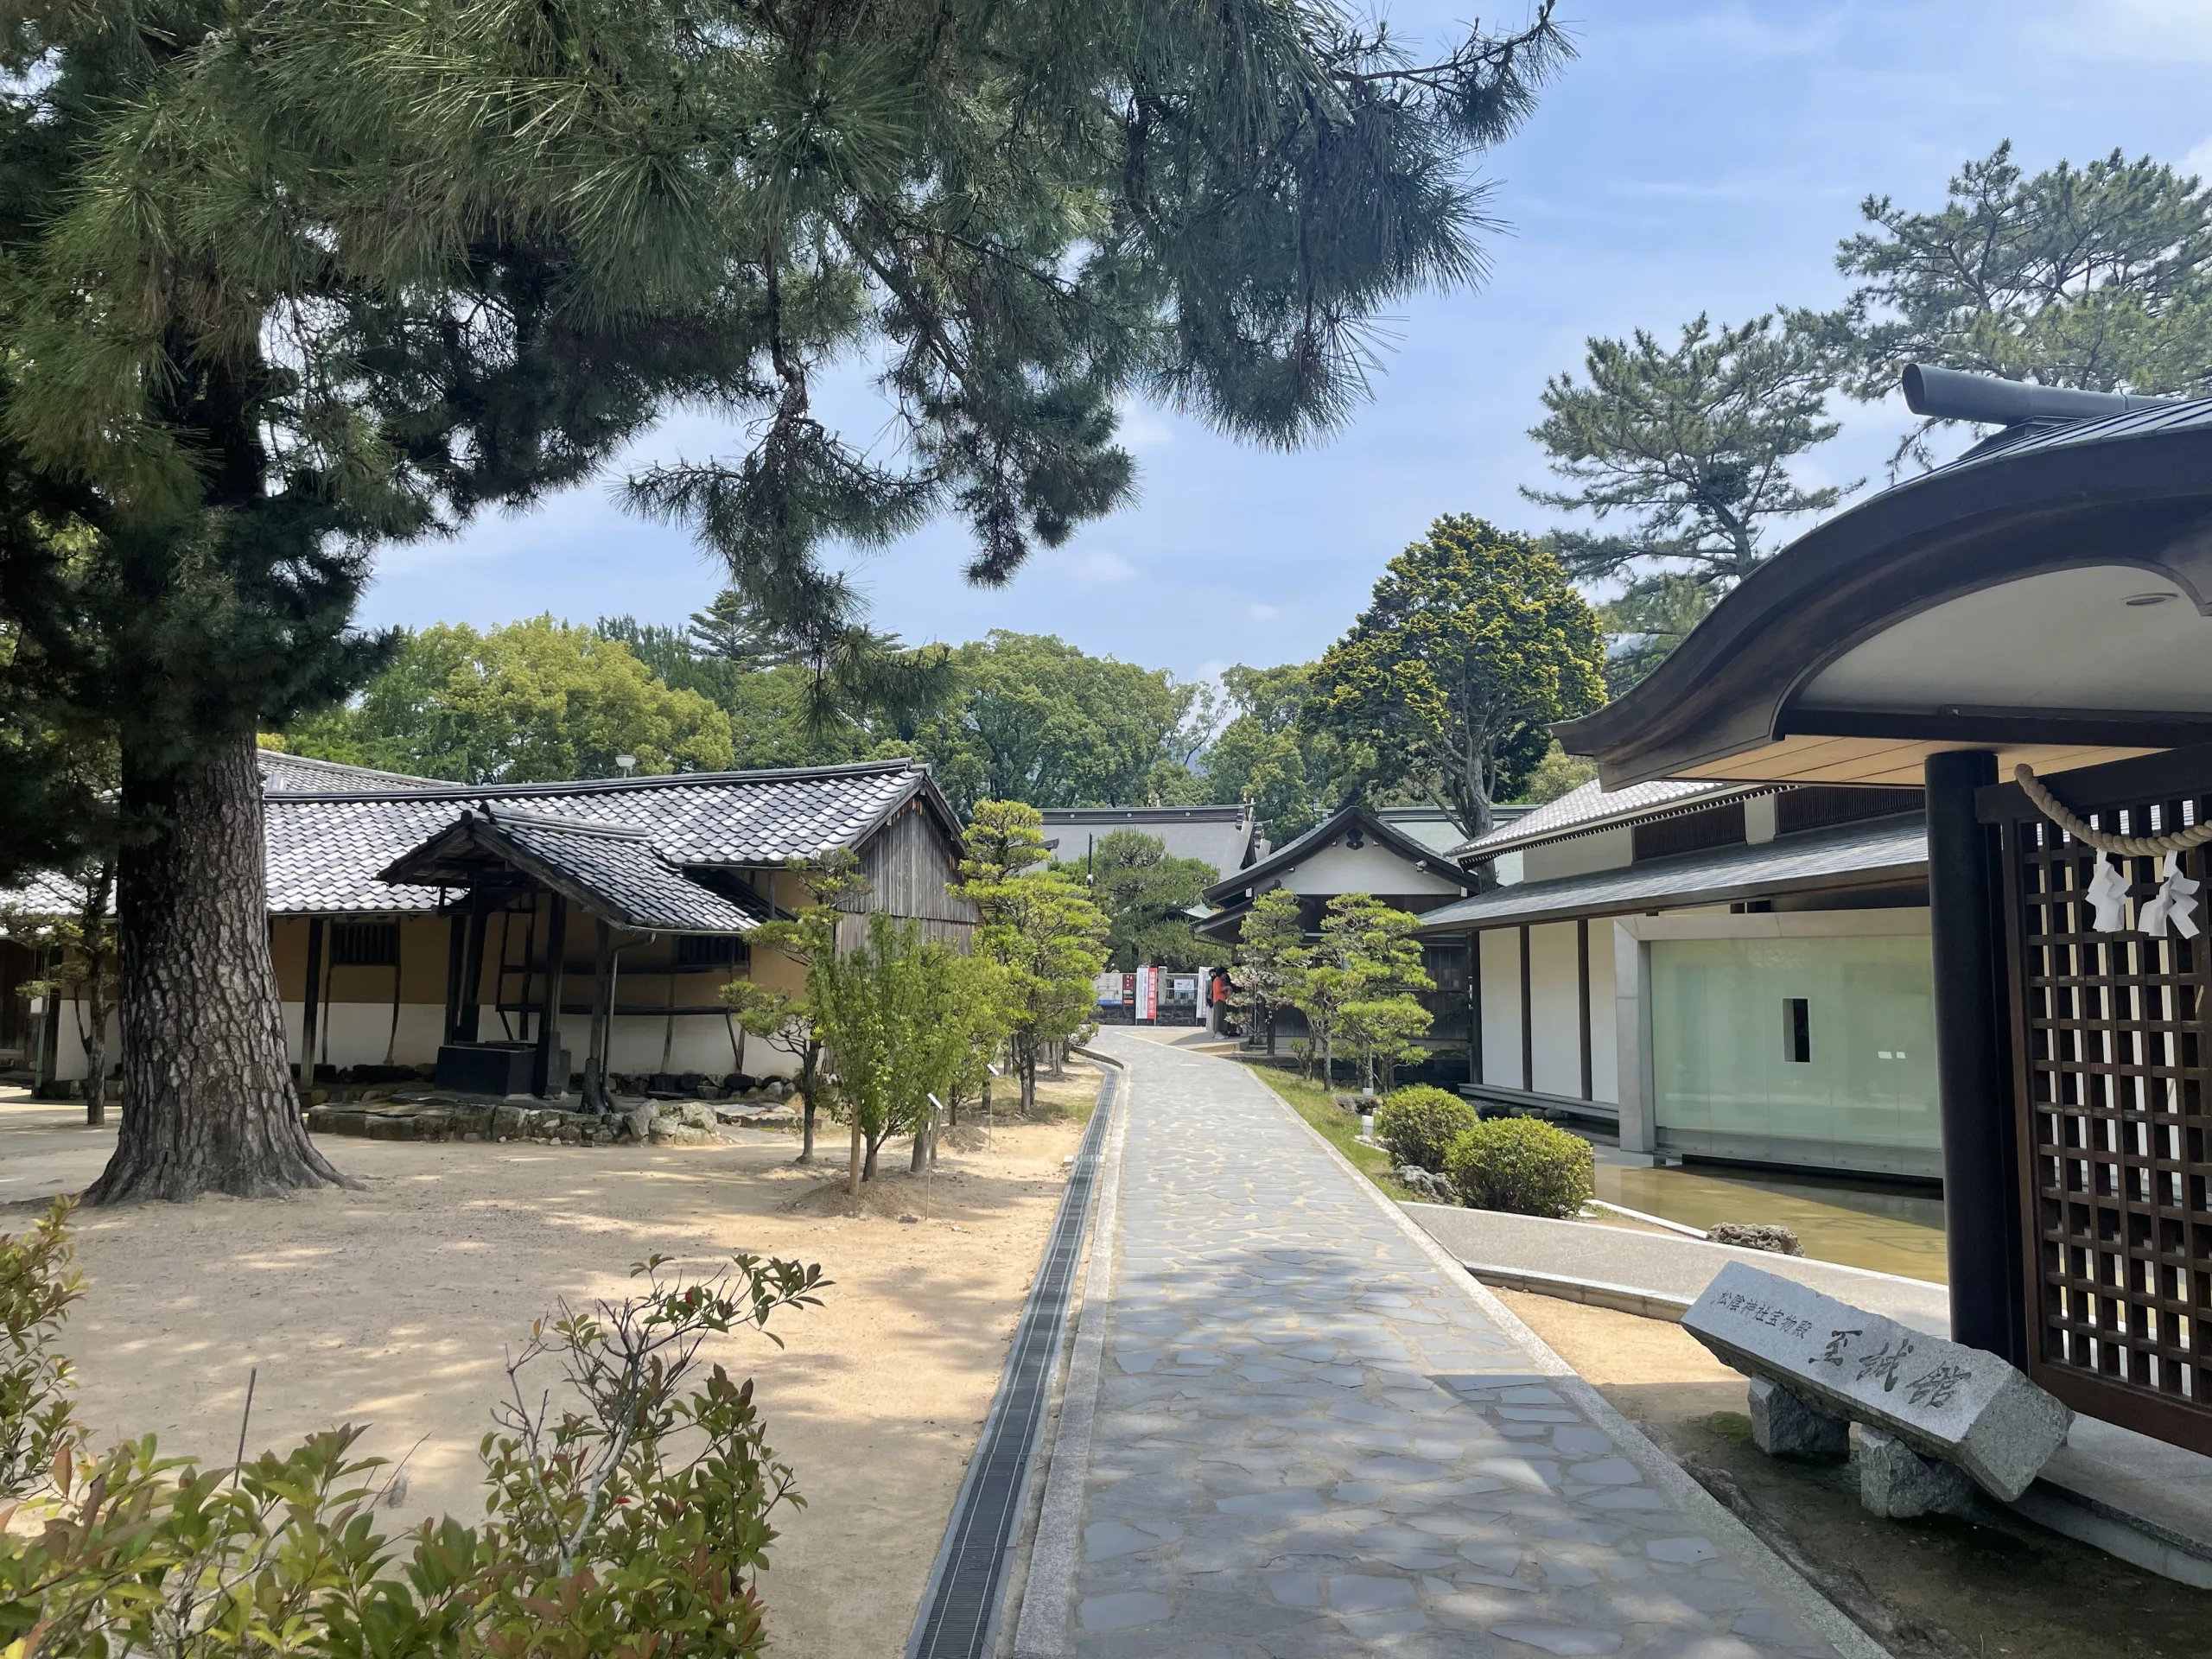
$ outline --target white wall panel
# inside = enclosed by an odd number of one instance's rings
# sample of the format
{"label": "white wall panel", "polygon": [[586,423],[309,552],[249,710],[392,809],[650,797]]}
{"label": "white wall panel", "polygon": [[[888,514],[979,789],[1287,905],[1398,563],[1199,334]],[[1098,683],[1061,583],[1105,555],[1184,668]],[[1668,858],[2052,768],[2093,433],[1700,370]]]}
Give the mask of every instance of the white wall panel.
{"label": "white wall panel", "polygon": [[1534,1055],[1533,1087],[1536,1092],[1579,1098],[1581,1092],[1578,927],[1572,922],[1536,926],[1530,930],[1531,1038]]}
{"label": "white wall panel", "polygon": [[1620,1097],[1618,1078],[1619,1058],[1617,1025],[1614,925],[1609,918],[1590,922],[1590,957],[1592,1049],[1592,1096],[1595,1101],[1618,1104]]}
{"label": "white wall panel", "polygon": [[1484,1083],[1518,1089],[1522,1084],[1520,1002],[1520,937],[1517,928],[1484,931],[1480,936]]}

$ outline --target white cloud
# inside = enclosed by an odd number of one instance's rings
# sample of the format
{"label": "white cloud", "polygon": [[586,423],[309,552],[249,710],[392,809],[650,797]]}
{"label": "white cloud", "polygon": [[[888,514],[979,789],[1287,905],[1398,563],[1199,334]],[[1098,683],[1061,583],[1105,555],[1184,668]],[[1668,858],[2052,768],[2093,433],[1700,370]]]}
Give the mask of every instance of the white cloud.
{"label": "white cloud", "polygon": [[1275,619],[1280,613],[1276,607],[1263,603],[1254,603],[1248,607],[1248,615],[1255,620],[1264,620]]}
{"label": "white cloud", "polygon": [[1136,567],[1117,553],[1102,550],[1077,555],[1068,566],[1069,577],[1079,587],[1092,588],[1117,585],[1130,580],[1139,574]]}
{"label": "white cloud", "polygon": [[2171,63],[2212,61],[2212,13],[2201,0],[2063,0],[2032,30],[2044,45],[2087,57]]}

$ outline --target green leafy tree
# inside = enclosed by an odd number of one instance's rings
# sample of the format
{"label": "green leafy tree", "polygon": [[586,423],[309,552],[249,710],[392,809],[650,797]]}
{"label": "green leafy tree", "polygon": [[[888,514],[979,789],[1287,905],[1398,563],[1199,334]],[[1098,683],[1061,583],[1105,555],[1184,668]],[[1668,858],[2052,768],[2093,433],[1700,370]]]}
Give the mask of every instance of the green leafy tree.
{"label": "green leafy tree", "polygon": [[915,1046],[922,1095],[915,1103],[912,1170],[917,1173],[935,1161],[938,1122],[929,1096],[941,1101],[953,1126],[962,1104],[979,1097],[987,1081],[991,1058],[1006,1039],[1009,1026],[1004,970],[992,959],[932,945],[924,958],[929,1010]]}
{"label": "green leafy tree", "polygon": [[1679,345],[1669,347],[1641,329],[1628,340],[1588,340],[1583,381],[1561,374],[1548,382],[1541,398],[1548,416],[1530,431],[1570,490],[1523,490],[1533,502],[1629,525],[1621,534],[1560,531],[1549,539],[1570,575],[1579,582],[1624,579],[1633,595],[1673,572],[1724,592],[1770,556],[1777,526],[1833,509],[1853,486],[1808,486],[1792,474],[1792,463],[1840,430],[1825,406],[1841,372],[1844,327],[1836,319],[1794,312],[1716,328],[1703,315],[1684,327]]}
{"label": "green leafy tree", "polygon": [[1373,754],[1361,743],[1348,744],[1334,731],[1306,717],[1314,672],[1313,664],[1288,664],[1266,670],[1232,665],[1220,677],[1230,717],[1205,748],[1203,761],[1205,791],[1213,801],[1250,803],[1266,835],[1277,845],[1287,843],[1325,819],[1363,791],[1374,770]]}
{"label": "green leafy tree", "polygon": [[1303,950],[1289,989],[1289,1000],[1306,1014],[1322,1065],[1325,1085],[1333,1087],[1335,1058],[1339,1043],[1349,1044],[1359,1057],[1363,1084],[1372,1090],[1378,1068],[1417,1050],[1411,1040],[1429,1030],[1430,1016],[1411,993],[1434,986],[1422,964],[1421,946],[1411,936],[1418,918],[1363,893],[1333,897],[1325,906],[1317,939]]}
{"label": "green leafy tree", "polygon": [[1315,675],[1315,718],[1376,755],[1377,785],[1415,789],[1441,806],[1465,836],[1478,836],[1491,829],[1492,803],[1510,798],[1549,747],[1548,723],[1586,712],[1603,700],[1603,644],[1592,611],[1553,556],[1527,537],[1460,514],[1436,519],[1427,538],[1402,552],[1375,587],[1370,607],[1324,656]]}
{"label": "green leafy tree", "polygon": [[798,1162],[810,1166],[815,1160],[817,1113],[823,1096],[822,1064],[824,1041],[813,1009],[823,983],[823,976],[837,953],[841,927],[870,887],[855,853],[841,848],[816,859],[792,858],[786,866],[810,899],[793,916],[761,924],[748,938],[753,950],[779,950],[804,971],[804,988],[797,994],[777,992],[748,978],[730,982],[721,993],[746,1031],[791,1055],[798,1065],[795,1082],[803,1106],[803,1146]]}
{"label": "green leafy tree", "polygon": [[893,1134],[914,1127],[933,1081],[930,1019],[938,1006],[929,953],[944,948],[923,944],[918,925],[876,910],[867,913],[861,940],[815,963],[810,970],[810,1010],[827,1055],[829,1088],[851,1132],[847,1193],[857,1198],[861,1183],[874,1177],[880,1145]]}
{"label": "green leafy tree", "polygon": [[[2013,160],[2009,140],[1984,159],[1966,163],[1949,182],[1947,202],[1935,212],[1910,211],[1886,196],[1867,196],[1861,211],[1871,227],[1840,245],[1838,269],[1858,282],[1840,317],[1856,342],[1846,385],[1853,397],[1877,401],[1895,392],[1903,367],[1915,362],[2075,389],[2197,395],[2212,389],[2212,188],[2148,156],[2130,162],[2120,150],[2078,168],[2066,162],[2029,177]],[[1901,442],[1894,461],[1932,461],[1928,422]]]}
{"label": "green leafy tree", "polygon": [[1134,830],[1113,831],[1099,839],[1081,866],[1071,861],[1065,867],[1088,878],[1091,898],[1106,913],[1109,921],[1107,966],[1128,971],[1147,963],[1179,967],[1216,965],[1224,958],[1219,948],[1193,938],[1192,912],[1204,890],[1219,879],[1213,868],[1201,860],[1169,857],[1162,840]]}
{"label": "green leafy tree", "polygon": [[695,690],[672,689],[656,677],[625,643],[543,616],[480,632],[467,625],[440,624],[404,639],[391,667],[373,679],[357,702],[310,719],[286,736],[293,753],[470,783],[535,782],[618,775],[617,756],[631,755],[639,775],[729,769],[733,760],[729,716]]}
{"label": "green leafy tree", "polygon": [[1154,804],[1192,794],[1188,762],[1209,733],[1211,707],[1200,687],[1179,683],[1172,674],[1087,654],[1057,637],[997,631],[952,654],[957,686],[943,715],[918,728],[918,747],[956,805],[965,810],[983,800],[1023,800],[1039,807]]}
{"label": "green leafy tree", "polygon": [[[819,659],[851,625],[823,549],[879,546],[939,511],[959,514],[976,536],[974,580],[1004,582],[1029,554],[1128,499],[1135,469],[1114,436],[1118,399],[1148,391],[1255,441],[1300,442],[1345,419],[1363,391],[1365,329],[1413,291],[1476,276],[1484,213],[1463,163],[1518,125],[1565,47],[1545,3],[1526,29],[1427,55],[1314,4],[1217,11],[1135,4],[794,6],[594,0],[239,7],[178,0],[161,5],[33,5],[0,38],[0,585],[8,641],[0,713],[107,729],[118,741],[127,841],[117,880],[127,953],[122,996],[127,1120],[93,1198],[277,1193],[342,1179],[307,1139],[289,1077],[264,925],[255,732],[283,729],[365,684],[390,645],[348,630],[377,549],[588,478],[671,406],[711,403],[749,435],[744,452],[633,479],[637,505],[691,525],[777,628]],[[880,465],[820,422],[813,391],[825,365],[873,359],[906,440]],[[8,776],[0,831],[33,826],[38,779]],[[5,874],[54,855],[52,831],[0,846]]]}
{"label": "green leafy tree", "polygon": [[1095,1007],[1095,976],[1105,968],[1109,919],[1090,900],[1079,880],[1048,864],[1039,810],[1020,802],[982,801],[976,805],[967,833],[957,892],[976,905],[979,916],[975,948],[1003,969],[1007,1041],[1020,1082],[1022,1109],[1034,1109],[1037,1071],[1050,1054],[1090,1025]]}
{"label": "green leafy tree", "polygon": [[1296,895],[1285,887],[1272,887],[1257,895],[1240,924],[1231,976],[1230,1005],[1243,1016],[1248,1032],[1264,1030],[1268,1056],[1276,1053],[1275,1015],[1280,1008],[1292,1004],[1292,988],[1305,962],[1306,941],[1302,913]]}

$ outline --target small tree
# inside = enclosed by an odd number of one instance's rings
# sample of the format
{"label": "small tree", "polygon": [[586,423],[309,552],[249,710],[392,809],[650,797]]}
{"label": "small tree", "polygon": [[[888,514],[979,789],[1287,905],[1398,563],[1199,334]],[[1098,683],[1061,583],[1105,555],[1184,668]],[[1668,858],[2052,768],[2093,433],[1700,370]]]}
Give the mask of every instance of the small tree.
{"label": "small tree", "polygon": [[0,932],[12,929],[27,943],[46,954],[47,971],[22,987],[26,994],[45,997],[50,1020],[59,1019],[63,999],[71,1005],[87,1067],[85,1091],[87,1124],[98,1127],[105,1122],[109,1032],[118,995],[120,944],[114,910],[115,863],[111,859],[95,861],[76,871],[77,903],[73,912],[61,915],[33,917],[17,909],[0,906]]}
{"label": "small tree", "polygon": [[1350,1040],[1359,1050],[1367,1084],[1373,1086],[1375,1058],[1387,1049],[1394,1058],[1428,1028],[1428,1014],[1407,994],[1434,984],[1421,965],[1420,945],[1409,937],[1418,919],[1365,893],[1348,893],[1332,899],[1325,910],[1318,942],[1305,948],[1289,991],[1289,1000],[1306,1014],[1321,1058],[1325,1086],[1334,1087],[1334,1064],[1338,1041]]}
{"label": "small tree", "polygon": [[830,1058],[831,1090],[852,1131],[847,1192],[856,1198],[861,1182],[874,1178],[880,1146],[890,1135],[917,1124],[943,1062],[933,1025],[947,975],[931,953],[944,953],[944,947],[923,944],[918,926],[879,911],[868,913],[865,939],[854,949],[833,955],[810,970],[814,1019]]}
{"label": "small tree", "polygon": [[750,935],[755,949],[778,949],[807,971],[805,988],[796,995],[772,991],[748,979],[731,982],[721,993],[748,1033],[759,1036],[799,1061],[796,1082],[803,1103],[803,1148],[798,1162],[810,1166],[814,1160],[823,1047],[814,1015],[814,1001],[820,985],[817,969],[835,959],[840,921],[849,913],[848,906],[870,890],[854,853],[839,848],[816,860],[793,859],[786,866],[809,893],[811,901],[791,918],[765,923]]}
{"label": "small tree", "polygon": [[978,906],[976,950],[1004,969],[1009,1046],[1020,1076],[1023,1109],[1034,1109],[1037,1070],[1051,1049],[1089,1026],[1095,1006],[1094,978],[1104,967],[1109,920],[1065,870],[1046,868],[1041,814],[1021,802],[979,802],[966,839],[957,892]]}
{"label": "small tree", "polygon": [[1590,607],[1552,555],[1525,537],[1465,515],[1436,519],[1427,538],[1402,552],[1376,586],[1370,607],[1324,656],[1315,675],[1314,717],[1373,750],[1376,786],[1414,788],[1436,801],[1468,837],[1488,832],[1493,801],[1505,799],[1548,750],[1548,722],[1587,711],[1603,700],[1604,645]]}
{"label": "small tree", "polygon": [[1240,925],[1230,1003],[1255,1026],[1264,1024],[1268,1055],[1272,1058],[1276,1053],[1275,1016],[1278,1009],[1291,1001],[1290,991],[1302,962],[1305,945],[1302,916],[1296,896],[1287,888],[1274,887],[1258,895]]}
{"label": "small tree", "polygon": [[1427,1052],[1416,1039],[1429,1033],[1433,1016],[1413,995],[1401,992],[1354,1001],[1344,1007],[1341,1024],[1345,1036],[1359,1054],[1363,1086],[1370,1092],[1394,1088],[1396,1065],[1420,1061]]}
{"label": "small tree", "polygon": [[[921,1035],[930,1082],[927,1089],[944,1102],[951,1125],[957,1126],[962,1103],[980,1095],[988,1080],[992,1055],[1007,1039],[1009,1018],[1005,1001],[1006,976],[1001,966],[988,958],[931,946],[929,957],[931,1003],[928,1025]],[[916,1129],[912,1166],[917,1172],[936,1158],[934,1116],[925,1112]]]}

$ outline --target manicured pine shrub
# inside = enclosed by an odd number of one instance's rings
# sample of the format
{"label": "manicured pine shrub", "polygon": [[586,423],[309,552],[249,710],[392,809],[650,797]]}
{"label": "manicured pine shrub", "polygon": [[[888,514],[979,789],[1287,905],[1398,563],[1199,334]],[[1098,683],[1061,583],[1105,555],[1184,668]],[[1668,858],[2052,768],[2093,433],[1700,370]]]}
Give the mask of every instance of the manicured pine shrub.
{"label": "manicured pine shrub", "polygon": [[1376,1110],[1374,1136],[1389,1150],[1395,1162],[1439,1173],[1445,1169],[1447,1153],[1459,1136],[1480,1123],[1478,1115],[1466,1101],[1444,1089],[1429,1085],[1411,1085],[1386,1096]]}
{"label": "manicured pine shrub", "polygon": [[1557,1218],[1575,1215],[1594,1193],[1594,1155],[1590,1144],[1567,1131],[1534,1118],[1513,1117],[1478,1122],[1459,1135],[1450,1145],[1444,1169],[1464,1206]]}

